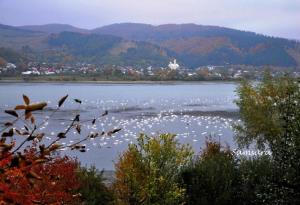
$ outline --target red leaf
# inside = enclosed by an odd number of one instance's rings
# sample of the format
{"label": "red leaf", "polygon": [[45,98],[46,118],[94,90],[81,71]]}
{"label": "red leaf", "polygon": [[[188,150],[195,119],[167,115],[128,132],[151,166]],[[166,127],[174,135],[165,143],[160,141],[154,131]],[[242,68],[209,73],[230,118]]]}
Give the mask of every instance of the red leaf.
{"label": "red leaf", "polygon": [[23,94],[23,99],[26,105],[29,105],[30,104],[30,100],[27,96]]}

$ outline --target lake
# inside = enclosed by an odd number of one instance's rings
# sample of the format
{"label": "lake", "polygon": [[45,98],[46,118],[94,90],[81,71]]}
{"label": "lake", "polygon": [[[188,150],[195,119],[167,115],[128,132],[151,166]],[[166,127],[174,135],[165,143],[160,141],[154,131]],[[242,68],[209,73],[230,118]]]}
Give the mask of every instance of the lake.
{"label": "lake", "polygon": [[[182,143],[189,143],[197,153],[204,146],[206,138],[210,136],[215,139],[234,148],[236,147],[233,137],[232,125],[238,120],[237,108],[234,102],[237,84],[231,83],[224,83],[206,82],[204,83],[152,84],[102,84],[80,83],[0,83],[0,120],[2,128],[4,122],[10,121],[14,118],[4,113],[5,109],[13,109],[15,105],[23,104],[22,94],[28,95],[32,102],[46,101],[48,105],[46,110],[35,114],[38,123],[45,121],[44,125],[39,128],[41,132],[46,132],[46,142],[56,138],[57,133],[62,131],[69,125],[76,114],[80,113],[80,121],[86,121],[81,127],[81,137],[74,129],[62,143],[67,144],[75,142],[89,133],[107,131],[117,128],[123,129],[112,136],[105,135],[86,142],[87,152],[83,153],[75,151],[62,151],[77,157],[84,166],[94,164],[97,168],[109,170],[113,169],[114,165],[113,161],[117,160],[119,154],[126,149],[129,143],[135,143],[139,133],[145,133],[152,136],[162,133],[172,133],[177,134],[176,138]],[[67,94],[69,96],[63,107],[48,120],[49,116],[56,107],[59,99]],[[101,117],[105,110],[109,111],[108,115]],[[82,104],[75,103],[74,99],[80,99]],[[91,121],[87,121],[96,118],[96,122],[93,126]]]}

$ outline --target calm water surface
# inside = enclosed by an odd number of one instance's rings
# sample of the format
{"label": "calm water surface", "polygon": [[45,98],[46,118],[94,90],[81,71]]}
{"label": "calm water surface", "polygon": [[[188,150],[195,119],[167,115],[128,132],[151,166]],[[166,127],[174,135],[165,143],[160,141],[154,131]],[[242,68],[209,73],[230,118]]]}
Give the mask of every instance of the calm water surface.
{"label": "calm water surface", "polygon": [[[64,130],[74,116],[79,112],[82,121],[94,118],[98,119],[93,127],[90,121],[82,124],[82,137],[74,131],[62,142],[66,144],[74,142],[91,132],[109,131],[115,128],[123,128],[120,132],[111,137],[106,136],[85,142],[89,150],[85,153],[64,151],[78,158],[84,166],[94,164],[100,169],[113,169],[113,161],[117,160],[119,154],[127,148],[128,143],[135,143],[138,133],[145,133],[152,136],[161,133],[172,133],[177,134],[177,139],[183,143],[189,143],[197,153],[204,144],[206,137],[210,136],[235,148],[233,137],[232,125],[237,119],[237,108],[234,103],[236,84],[232,83],[210,83],[188,84],[156,85],[134,84],[90,84],[68,83],[64,84],[28,83],[5,84],[0,85],[0,121],[2,127],[4,122],[14,119],[3,112],[7,109],[11,109],[18,104],[22,104],[22,94],[29,96],[32,102],[48,101],[48,108],[41,113],[37,113],[38,122],[42,122],[49,117],[61,97],[68,93],[69,97],[60,111],[54,114],[40,130],[46,133],[46,141],[55,138],[57,133]],[[81,105],[74,102],[75,98],[83,100]],[[101,114],[108,109],[108,115],[101,118]]]}

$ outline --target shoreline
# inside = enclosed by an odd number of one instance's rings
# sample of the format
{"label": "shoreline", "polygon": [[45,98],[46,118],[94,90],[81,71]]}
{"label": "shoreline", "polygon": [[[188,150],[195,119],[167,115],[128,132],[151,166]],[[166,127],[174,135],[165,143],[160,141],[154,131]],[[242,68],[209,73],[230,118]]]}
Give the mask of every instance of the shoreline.
{"label": "shoreline", "polygon": [[63,81],[57,80],[58,81],[50,80],[28,80],[8,80],[0,79],[0,84],[8,84],[17,83],[23,84],[30,83],[37,83],[44,84],[42,83],[55,84],[105,84],[136,84],[157,85],[166,85],[187,84],[199,84],[220,83],[227,83],[231,84],[234,83],[238,83],[241,81],[235,81],[223,80],[225,81],[220,80],[216,80],[192,81],[152,81],[143,80],[141,81],[137,81],[107,80],[96,81],[86,80],[67,81]]}

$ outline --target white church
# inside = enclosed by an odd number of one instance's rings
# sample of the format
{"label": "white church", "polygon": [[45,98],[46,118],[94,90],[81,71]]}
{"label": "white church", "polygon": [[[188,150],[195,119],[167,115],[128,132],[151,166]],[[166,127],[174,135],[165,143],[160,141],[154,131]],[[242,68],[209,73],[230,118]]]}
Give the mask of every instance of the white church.
{"label": "white church", "polygon": [[172,63],[171,61],[168,66],[171,70],[176,70],[180,67],[175,58]]}

